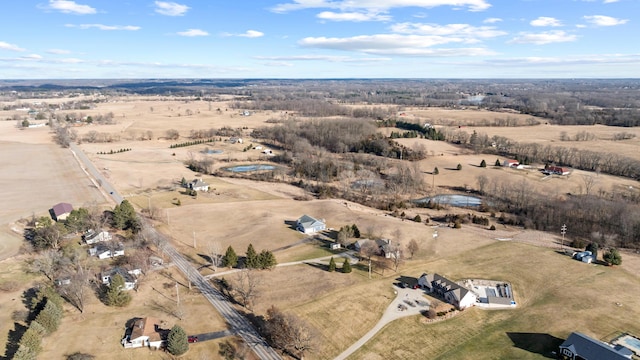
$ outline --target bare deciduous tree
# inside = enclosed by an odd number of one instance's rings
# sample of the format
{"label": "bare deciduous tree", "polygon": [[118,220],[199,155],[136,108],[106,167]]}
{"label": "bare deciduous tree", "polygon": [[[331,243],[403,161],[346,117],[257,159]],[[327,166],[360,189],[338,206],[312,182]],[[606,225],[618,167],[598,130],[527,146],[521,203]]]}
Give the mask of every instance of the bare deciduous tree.
{"label": "bare deciduous tree", "polygon": [[217,268],[221,265],[222,259],[222,249],[221,244],[217,241],[211,241],[207,246],[207,254],[210,258],[211,264],[214,269],[214,271],[217,271]]}
{"label": "bare deciduous tree", "polygon": [[259,279],[257,275],[256,270],[247,269],[243,269],[237,273],[233,283],[233,289],[240,299],[240,301],[245,308],[251,309],[256,298],[258,294],[257,288],[259,284]]}
{"label": "bare deciduous tree", "polygon": [[411,257],[412,259],[414,255],[419,249],[419,245],[418,242],[414,239],[411,239],[407,245],[407,249]]}

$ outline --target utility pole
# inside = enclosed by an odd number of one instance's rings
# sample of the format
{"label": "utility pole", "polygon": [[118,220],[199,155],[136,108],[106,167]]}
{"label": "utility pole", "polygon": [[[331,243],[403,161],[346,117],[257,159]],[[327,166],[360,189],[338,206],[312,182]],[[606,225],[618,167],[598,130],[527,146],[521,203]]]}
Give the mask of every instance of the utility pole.
{"label": "utility pole", "polygon": [[195,231],[193,231],[193,248],[195,249],[197,246],[196,242]]}
{"label": "utility pole", "polygon": [[567,228],[566,224],[563,224],[563,226],[561,228],[562,239],[561,246],[562,251],[563,249],[564,240]]}
{"label": "utility pole", "polygon": [[176,280],[175,288],[176,287],[177,304],[179,306],[180,303],[179,290],[178,282]]}

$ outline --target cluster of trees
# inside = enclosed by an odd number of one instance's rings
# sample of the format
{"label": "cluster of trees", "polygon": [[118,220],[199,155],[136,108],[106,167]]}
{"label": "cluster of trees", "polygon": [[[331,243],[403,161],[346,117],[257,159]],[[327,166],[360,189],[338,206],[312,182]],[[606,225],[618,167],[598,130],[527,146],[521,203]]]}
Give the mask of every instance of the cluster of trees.
{"label": "cluster of trees", "polygon": [[256,93],[251,101],[237,101],[230,106],[237,109],[264,110],[295,112],[298,115],[308,117],[323,117],[340,116],[356,118],[381,119],[387,118],[393,115],[398,110],[394,107],[388,107],[384,108],[380,107],[364,107],[354,108],[330,102],[323,98],[314,98],[308,94],[304,97],[291,98],[292,94],[278,99],[268,98]]}
{"label": "cluster of trees", "polygon": [[122,149],[114,150],[112,149],[107,152],[100,151],[96,153],[99,155],[116,154],[125,152],[133,150],[130,148],[124,148]]}
{"label": "cluster of trees", "polygon": [[[277,265],[277,261],[273,253],[268,250],[263,250],[258,254],[252,244],[249,243],[244,260],[242,263],[242,267],[248,269],[272,269]],[[221,259],[222,266],[227,267],[236,267],[239,262],[239,258],[232,246],[229,245]]]}
{"label": "cluster of trees", "polygon": [[12,359],[21,360],[35,360],[42,349],[42,338],[51,334],[57,330],[63,317],[62,298],[50,287],[42,286],[39,288],[35,289],[35,295],[30,299],[29,306],[30,313],[27,319],[32,319],[29,323],[27,329],[20,339],[17,345],[17,350]]}
{"label": "cluster of trees", "polygon": [[491,203],[494,210],[512,214],[512,218],[503,220],[529,228],[547,231],[558,231],[564,223],[571,231],[571,235],[577,238],[589,239],[603,246],[614,247],[640,248],[640,219],[637,215],[640,211],[640,204],[627,201],[617,197],[606,198],[595,195],[554,196],[531,193],[531,187],[525,178],[516,183],[498,180],[486,185],[485,190],[487,201]]}
{"label": "cluster of trees", "polygon": [[355,223],[351,225],[346,225],[341,227],[338,232],[337,237],[337,242],[341,244],[342,246],[346,246],[350,244],[350,238],[361,238],[361,233],[359,229]]}
{"label": "cluster of trees", "polygon": [[119,134],[115,133],[100,132],[93,130],[91,130],[81,137],[81,141],[91,143],[108,143],[120,141],[121,138]]}
{"label": "cluster of trees", "polygon": [[[352,268],[350,263],[349,258],[345,257],[345,258],[342,265],[341,272],[346,273],[350,273],[352,272]],[[337,265],[335,259],[331,256],[330,261],[328,267],[328,271],[331,272],[335,272],[337,269]]]}

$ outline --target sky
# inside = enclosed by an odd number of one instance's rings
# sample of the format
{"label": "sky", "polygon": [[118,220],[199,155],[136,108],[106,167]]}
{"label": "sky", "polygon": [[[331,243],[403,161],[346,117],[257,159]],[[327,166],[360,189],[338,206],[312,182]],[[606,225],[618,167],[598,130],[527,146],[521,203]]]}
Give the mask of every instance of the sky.
{"label": "sky", "polygon": [[260,78],[640,78],[640,0],[181,0],[175,1],[133,0],[14,0],[2,2],[0,14],[0,79]]}

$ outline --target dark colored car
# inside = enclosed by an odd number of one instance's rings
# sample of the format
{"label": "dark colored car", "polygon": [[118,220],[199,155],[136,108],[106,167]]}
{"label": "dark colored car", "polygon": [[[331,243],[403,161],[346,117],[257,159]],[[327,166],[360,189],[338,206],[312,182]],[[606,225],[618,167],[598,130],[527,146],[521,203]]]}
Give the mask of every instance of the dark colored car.
{"label": "dark colored car", "polygon": [[196,336],[188,336],[188,343],[194,343],[198,342],[198,337]]}

